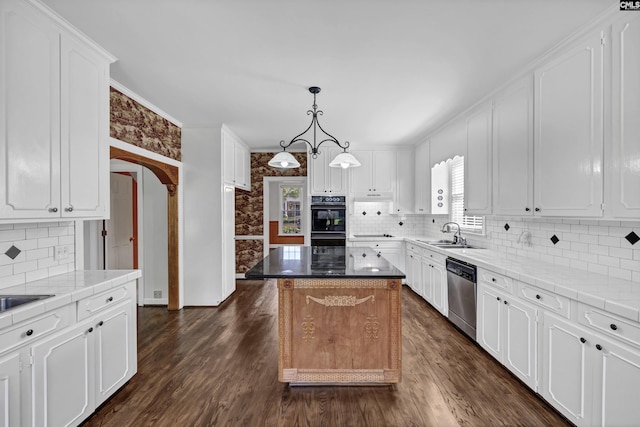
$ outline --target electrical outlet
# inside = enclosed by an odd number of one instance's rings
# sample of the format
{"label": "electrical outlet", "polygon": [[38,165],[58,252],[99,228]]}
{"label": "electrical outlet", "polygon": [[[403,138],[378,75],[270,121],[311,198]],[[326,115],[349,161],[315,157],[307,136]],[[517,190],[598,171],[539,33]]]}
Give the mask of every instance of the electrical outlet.
{"label": "electrical outlet", "polygon": [[71,251],[69,246],[65,245],[61,245],[59,246],[55,246],[54,249],[54,260],[60,260],[67,259],[69,256]]}
{"label": "electrical outlet", "polygon": [[154,290],[153,295],[155,299],[163,298],[162,297],[162,290]]}

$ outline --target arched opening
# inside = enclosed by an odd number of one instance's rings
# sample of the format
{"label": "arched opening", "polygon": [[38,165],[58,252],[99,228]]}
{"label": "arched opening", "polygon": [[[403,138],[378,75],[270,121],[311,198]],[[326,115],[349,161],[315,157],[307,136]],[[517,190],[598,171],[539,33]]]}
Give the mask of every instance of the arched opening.
{"label": "arched opening", "polygon": [[178,180],[179,172],[177,167],[133,153],[127,151],[116,147],[110,146],[110,158],[123,160],[143,166],[152,171],[167,188],[167,209],[168,219],[167,223],[168,231],[168,257],[167,261],[168,271],[168,303],[167,308],[170,310],[179,310],[180,306],[179,277],[179,241],[178,212]]}

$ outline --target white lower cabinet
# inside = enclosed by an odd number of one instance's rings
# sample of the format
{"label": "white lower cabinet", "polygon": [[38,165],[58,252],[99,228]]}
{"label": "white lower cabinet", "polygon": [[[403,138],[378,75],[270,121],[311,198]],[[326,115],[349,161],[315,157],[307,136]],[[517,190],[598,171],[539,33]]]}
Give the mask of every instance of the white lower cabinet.
{"label": "white lower cabinet", "polygon": [[543,359],[542,396],[571,421],[579,426],[636,426],[640,418],[640,407],[637,395],[637,388],[640,383],[640,351],[636,349],[606,338],[572,322],[549,313],[545,313],[543,329]]}
{"label": "white lower cabinet", "polygon": [[506,367],[532,389],[536,391],[537,369],[537,312],[536,308],[492,287],[480,282],[477,286],[477,342],[489,353]]}
{"label": "white lower cabinet", "polygon": [[20,354],[14,354],[0,359],[0,427],[8,427],[21,425],[20,403],[20,394],[21,390],[20,381]]}
{"label": "white lower cabinet", "polygon": [[420,271],[420,287],[422,297],[441,313],[445,316],[448,316],[447,288],[445,258],[442,254],[423,249],[419,259]]}
{"label": "white lower cabinet", "polygon": [[137,366],[135,334],[135,322],[133,316],[131,299],[122,303],[45,340],[32,347],[31,352],[33,360],[32,372],[34,385],[32,407],[34,425],[43,426],[65,426],[78,424],[88,416],[135,373]]}
{"label": "white lower cabinet", "polygon": [[[134,298],[114,299],[113,295],[123,292],[134,296],[135,285],[134,281],[126,284],[61,307],[0,331],[0,373],[0,427],[37,426],[74,426],[80,424],[101,404],[129,380],[137,371],[137,353],[135,303]],[[88,305],[96,307],[96,300],[104,303],[101,309],[97,309],[89,316],[84,317]]]}
{"label": "white lower cabinet", "polygon": [[33,377],[32,410],[34,426],[61,426],[76,425],[91,414],[95,407],[94,392],[94,349],[92,335],[94,330],[91,321],[85,321],[62,333],[53,336],[32,347],[31,351],[33,359],[32,373]]}

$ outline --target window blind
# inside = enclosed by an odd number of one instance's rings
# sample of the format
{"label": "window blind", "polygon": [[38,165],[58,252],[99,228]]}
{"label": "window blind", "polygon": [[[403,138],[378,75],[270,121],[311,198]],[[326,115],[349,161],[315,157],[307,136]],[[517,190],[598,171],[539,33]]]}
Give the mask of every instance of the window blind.
{"label": "window blind", "polygon": [[483,228],[483,216],[472,216],[464,215],[464,157],[457,157],[450,163],[451,191],[451,221],[458,223],[462,229],[478,232],[481,232]]}

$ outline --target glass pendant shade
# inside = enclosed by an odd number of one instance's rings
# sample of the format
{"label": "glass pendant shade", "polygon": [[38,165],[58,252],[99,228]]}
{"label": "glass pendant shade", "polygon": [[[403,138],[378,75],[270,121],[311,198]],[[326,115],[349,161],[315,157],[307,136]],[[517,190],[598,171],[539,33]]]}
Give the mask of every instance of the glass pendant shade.
{"label": "glass pendant shade", "polygon": [[337,155],[329,164],[330,167],[336,167],[334,168],[340,167],[344,169],[352,167],[358,167],[362,164],[351,154],[345,151]]}
{"label": "glass pendant shade", "polygon": [[288,152],[282,151],[276,154],[268,163],[269,166],[279,168],[287,169],[292,168],[296,168],[300,167],[300,163],[296,160],[294,156]]}

